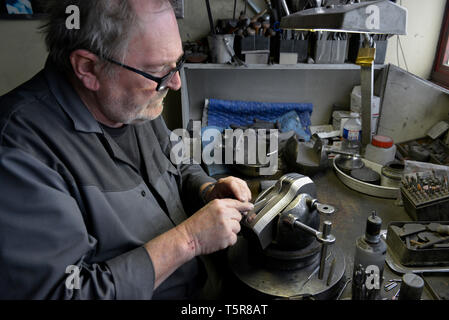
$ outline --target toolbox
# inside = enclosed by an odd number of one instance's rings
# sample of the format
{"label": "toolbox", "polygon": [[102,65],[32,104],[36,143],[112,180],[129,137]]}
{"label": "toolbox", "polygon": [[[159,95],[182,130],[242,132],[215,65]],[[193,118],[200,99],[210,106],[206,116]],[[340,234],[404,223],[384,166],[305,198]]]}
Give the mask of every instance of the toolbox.
{"label": "toolbox", "polygon": [[[419,221],[417,222],[391,222],[388,226],[386,242],[390,251],[394,253],[396,257],[403,266],[410,267],[435,266],[447,266],[449,263],[449,248],[440,247],[420,248],[416,245],[417,241],[421,235],[427,232],[426,228],[432,221]],[[401,232],[412,229],[413,227],[417,227],[417,232],[401,238]],[[449,225],[449,221],[439,221],[435,223],[445,226]]]}

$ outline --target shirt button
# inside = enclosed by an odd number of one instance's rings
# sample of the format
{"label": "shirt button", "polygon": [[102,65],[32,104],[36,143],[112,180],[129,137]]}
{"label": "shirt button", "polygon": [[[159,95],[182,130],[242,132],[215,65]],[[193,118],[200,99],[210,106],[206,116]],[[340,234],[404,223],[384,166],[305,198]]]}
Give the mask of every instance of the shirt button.
{"label": "shirt button", "polygon": [[142,191],[141,192],[142,197],[145,197],[146,196],[146,192],[144,190]]}

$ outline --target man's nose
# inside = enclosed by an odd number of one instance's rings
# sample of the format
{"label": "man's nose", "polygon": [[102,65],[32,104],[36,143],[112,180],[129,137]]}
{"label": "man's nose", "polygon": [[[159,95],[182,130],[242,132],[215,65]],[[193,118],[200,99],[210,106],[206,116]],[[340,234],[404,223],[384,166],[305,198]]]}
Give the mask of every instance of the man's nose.
{"label": "man's nose", "polygon": [[181,84],[180,71],[179,71],[175,73],[169,82],[167,86],[170,90],[176,91],[180,89],[181,88]]}

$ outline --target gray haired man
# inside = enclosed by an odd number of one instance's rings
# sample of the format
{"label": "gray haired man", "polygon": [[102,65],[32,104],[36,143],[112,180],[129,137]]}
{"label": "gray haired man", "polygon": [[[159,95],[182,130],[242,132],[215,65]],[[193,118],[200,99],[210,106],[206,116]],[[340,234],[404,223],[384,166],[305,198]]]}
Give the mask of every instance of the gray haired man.
{"label": "gray haired man", "polygon": [[[241,212],[252,210],[251,193],[244,181],[231,177],[216,181],[206,175],[199,165],[175,165],[169,162],[171,146],[168,130],[161,116],[163,101],[169,89],[178,90],[181,85],[178,71],[182,64],[183,50],[175,16],[169,2],[161,0],[113,0],[79,1],[48,0],[50,19],[44,28],[49,55],[45,68],[28,82],[0,98],[0,295],[0,299],[171,299],[193,298],[201,285],[202,268],[198,257],[223,249],[235,243],[240,227]],[[80,29],[67,30],[65,8],[75,4],[80,10]],[[184,209],[186,202],[201,204],[189,218]]]}

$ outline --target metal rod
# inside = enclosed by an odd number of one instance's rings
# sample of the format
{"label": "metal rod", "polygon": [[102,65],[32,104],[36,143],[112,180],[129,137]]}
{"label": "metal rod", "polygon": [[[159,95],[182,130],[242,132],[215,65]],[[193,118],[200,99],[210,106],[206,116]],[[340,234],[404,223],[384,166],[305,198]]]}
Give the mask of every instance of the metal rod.
{"label": "metal rod", "polygon": [[[319,274],[318,278],[321,280],[323,279],[324,275],[326,259],[325,260],[327,253],[327,245],[326,243],[322,243],[321,251],[320,266]],[[327,238],[331,231],[332,223],[329,221],[324,221],[323,224],[323,230],[322,232],[323,238]]]}
{"label": "metal rod", "polygon": [[247,2],[248,4],[255,13],[258,14],[263,10],[259,8],[253,1],[249,0],[247,0]]}
{"label": "metal rod", "polygon": [[281,0],[281,3],[284,10],[287,16],[290,15],[290,12],[288,7],[286,3],[286,0]]}
{"label": "metal rod", "polygon": [[237,19],[236,18],[236,12],[237,0],[234,0],[234,4],[233,15],[233,20]]}
{"label": "metal rod", "polygon": [[211,32],[214,36],[216,33],[215,31],[213,19],[209,0],[205,0],[206,2],[206,4],[208,15],[211,31]]}
{"label": "metal rod", "polygon": [[362,145],[365,146],[371,143],[371,133],[372,132],[371,125],[371,121],[373,94],[374,72],[374,68],[373,63],[369,66],[361,66],[361,108],[362,112],[361,116],[362,124]]}

